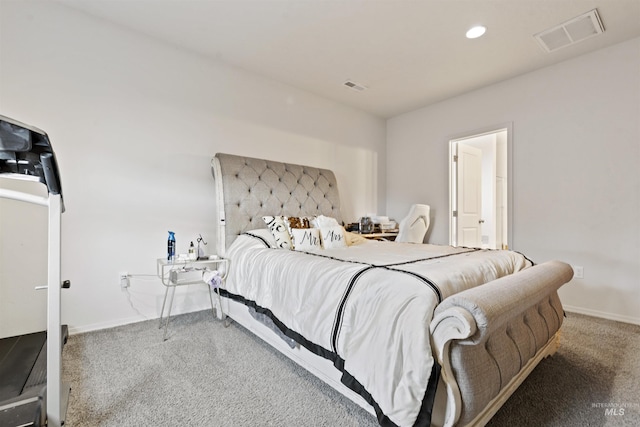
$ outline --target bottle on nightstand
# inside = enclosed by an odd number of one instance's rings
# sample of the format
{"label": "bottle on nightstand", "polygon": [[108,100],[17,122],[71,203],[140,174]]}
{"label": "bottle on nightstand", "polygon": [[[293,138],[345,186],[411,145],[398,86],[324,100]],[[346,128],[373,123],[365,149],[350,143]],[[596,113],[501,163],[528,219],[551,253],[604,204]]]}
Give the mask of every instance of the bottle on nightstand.
{"label": "bottle on nightstand", "polygon": [[167,244],[167,261],[172,263],[175,259],[175,247],[176,243],[175,238],[175,233],[171,231],[167,232],[169,233]]}
{"label": "bottle on nightstand", "polygon": [[196,249],[192,240],[190,243],[190,246],[188,250],[188,258],[193,261],[197,260],[198,256],[196,252]]}

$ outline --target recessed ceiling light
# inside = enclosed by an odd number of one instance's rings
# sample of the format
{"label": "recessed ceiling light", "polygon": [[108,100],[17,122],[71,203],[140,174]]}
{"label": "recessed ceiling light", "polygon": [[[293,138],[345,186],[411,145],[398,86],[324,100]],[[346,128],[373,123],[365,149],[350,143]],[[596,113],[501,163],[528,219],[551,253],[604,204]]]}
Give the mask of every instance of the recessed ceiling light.
{"label": "recessed ceiling light", "polygon": [[486,27],[482,26],[475,26],[473,27],[467,31],[466,36],[466,37],[470,39],[474,39],[482,36],[486,31]]}

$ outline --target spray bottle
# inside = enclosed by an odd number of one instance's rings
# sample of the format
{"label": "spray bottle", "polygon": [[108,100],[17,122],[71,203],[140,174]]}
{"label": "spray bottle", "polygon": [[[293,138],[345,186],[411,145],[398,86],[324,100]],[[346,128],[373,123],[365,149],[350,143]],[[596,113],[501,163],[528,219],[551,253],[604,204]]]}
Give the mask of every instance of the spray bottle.
{"label": "spray bottle", "polygon": [[168,262],[172,263],[175,259],[175,244],[176,246],[175,237],[175,233],[171,231],[167,232],[169,233],[167,244],[167,258]]}

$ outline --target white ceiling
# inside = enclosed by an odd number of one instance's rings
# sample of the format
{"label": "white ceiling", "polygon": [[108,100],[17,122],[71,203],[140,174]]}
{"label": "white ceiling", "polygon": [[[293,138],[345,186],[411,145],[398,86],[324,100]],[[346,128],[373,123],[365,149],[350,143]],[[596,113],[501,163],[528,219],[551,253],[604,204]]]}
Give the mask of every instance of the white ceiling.
{"label": "white ceiling", "polygon": [[[640,36],[640,0],[312,0],[57,0],[61,3],[171,44],[385,118],[390,117],[607,46]],[[602,34],[552,53],[545,53],[536,42],[533,35],[595,8],[599,11],[606,32]],[[467,29],[477,23],[488,27],[487,33],[481,39],[469,40],[464,36]],[[342,85],[348,78],[367,87],[367,91],[357,92]]]}

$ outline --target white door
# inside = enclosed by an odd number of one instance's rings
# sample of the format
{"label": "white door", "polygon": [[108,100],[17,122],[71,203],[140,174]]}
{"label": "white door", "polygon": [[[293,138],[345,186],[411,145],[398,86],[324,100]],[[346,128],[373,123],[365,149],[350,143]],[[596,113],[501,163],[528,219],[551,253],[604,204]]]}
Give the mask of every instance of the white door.
{"label": "white door", "polygon": [[482,150],[462,143],[457,143],[457,150],[457,245],[467,247],[481,247],[481,229],[482,221],[481,217],[482,197],[481,177],[482,167]]}

